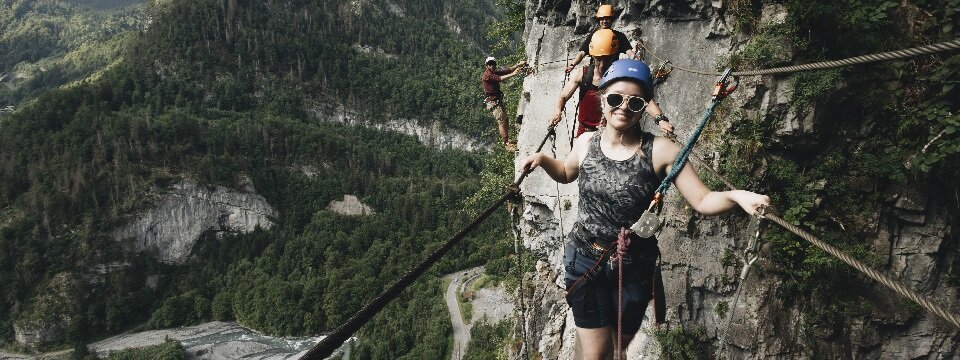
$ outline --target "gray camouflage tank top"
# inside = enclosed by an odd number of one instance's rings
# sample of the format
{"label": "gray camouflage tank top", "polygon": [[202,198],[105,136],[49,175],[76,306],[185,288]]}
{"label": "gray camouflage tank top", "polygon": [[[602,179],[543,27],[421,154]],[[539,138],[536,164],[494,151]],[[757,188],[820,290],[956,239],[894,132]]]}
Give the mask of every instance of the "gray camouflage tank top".
{"label": "gray camouflage tank top", "polygon": [[579,168],[579,211],[578,215],[579,231],[573,231],[579,241],[596,242],[605,245],[614,243],[621,228],[628,228],[636,222],[650,203],[658,185],[662,180],[655,173],[652,162],[652,146],[655,135],[642,131],[642,145],[634,155],[628,159],[621,161],[611,159],[602,153],[600,146],[601,130],[591,138],[586,155]]}

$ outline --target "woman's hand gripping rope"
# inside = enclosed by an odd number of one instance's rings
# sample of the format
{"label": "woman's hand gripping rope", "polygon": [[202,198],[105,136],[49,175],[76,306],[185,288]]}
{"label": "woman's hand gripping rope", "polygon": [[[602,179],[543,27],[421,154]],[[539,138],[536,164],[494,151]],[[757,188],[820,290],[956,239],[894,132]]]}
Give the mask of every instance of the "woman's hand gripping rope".
{"label": "woman's hand gripping rope", "polygon": [[770,206],[770,200],[769,196],[743,190],[730,190],[729,195],[730,199],[741,207],[744,211],[753,216],[761,216],[764,212],[766,207]]}
{"label": "woman's hand gripping rope", "polygon": [[559,123],[562,120],[563,114],[562,110],[561,112],[556,112],[551,119],[549,125],[549,129],[554,129]]}
{"label": "woman's hand gripping rope", "polygon": [[535,153],[528,156],[521,161],[520,167],[522,172],[532,171],[533,170],[540,166],[543,158],[543,154],[539,153]]}

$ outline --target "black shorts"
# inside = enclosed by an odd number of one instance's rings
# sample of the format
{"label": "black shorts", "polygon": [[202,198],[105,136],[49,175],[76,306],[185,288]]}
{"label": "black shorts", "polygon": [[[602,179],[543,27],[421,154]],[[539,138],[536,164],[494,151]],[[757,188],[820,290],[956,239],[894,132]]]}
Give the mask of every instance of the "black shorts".
{"label": "black shorts", "polygon": [[[570,240],[565,244],[563,261],[565,269],[565,284],[568,290],[566,299],[573,312],[576,326],[582,328],[599,328],[617,325],[618,271],[610,266],[608,259],[604,259],[593,273],[585,277],[575,289],[571,289],[572,285],[594,266],[598,261],[596,252],[584,249],[584,245],[575,240]],[[647,306],[653,295],[653,279],[655,272],[657,258],[659,254],[655,239],[643,239],[635,238],[630,247],[630,262],[623,265],[623,333],[629,335],[636,334],[641,326]]]}

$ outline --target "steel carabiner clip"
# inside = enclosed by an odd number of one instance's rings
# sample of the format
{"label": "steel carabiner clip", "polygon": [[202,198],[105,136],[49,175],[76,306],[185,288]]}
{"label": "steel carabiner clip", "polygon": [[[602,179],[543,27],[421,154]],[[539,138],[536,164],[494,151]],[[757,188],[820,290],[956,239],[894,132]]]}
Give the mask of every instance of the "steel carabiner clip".
{"label": "steel carabiner clip", "polygon": [[660,64],[657,69],[654,73],[654,85],[657,85],[661,83],[665,82],[669,74],[673,71],[674,67],[670,61],[665,61]]}
{"label": "steel carabiner clip", "polygon": [[[736,90],[739,84],[738,79],[730,74],[733,69],[727,68],[720,77],[716,83],[713,91],[712,96],[713,101],[719,101],[723,99]],[[728,85],[728,78],[733,83]]]}

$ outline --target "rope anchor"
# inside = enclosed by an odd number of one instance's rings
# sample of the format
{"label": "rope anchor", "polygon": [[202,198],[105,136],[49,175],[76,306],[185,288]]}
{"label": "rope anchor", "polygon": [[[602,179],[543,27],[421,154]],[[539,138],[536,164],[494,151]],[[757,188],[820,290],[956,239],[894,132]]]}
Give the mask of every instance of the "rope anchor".
{"label": "rope anchor", "polygon": [[673,71],[674,67],[670,61],[661,62],[654,73],[654,86],[658,85],[665,82],[670,73]]}
{"label": "rope anchor", "polygon": [[765,229],[765,223],[767,206],[761,206],[757,213],[751,219],[748,229],[748,235],[751,235],[749,242],[743,251],[743,258],[744,264],[740,272],[734,299],[729,309],[729,313],[722,333],[719,337],[721,349],[725,349],[726,344],[731,325],[735,316],[740,295],[745,281],[749,273],[751,267],[759,257],[761,237]]}
{"label": "rope anchor", "polygon": [[[739,82],[737,78],[731,75],[732,69],[728,68],[724,72],[719,78],[716,84],[712,93],[712,98],[714,102],[719,101],[725,98],[730,94],[738,88]],[[728,79],[732,79],[732,85],[728,85]]]}
{"label": "rope anchor", "polygon": [[[670,171],[655,191],[653,198],[647,210],[645,210],[638,221],[629,228],[642,237],[652,237],[659,229],[663,223],[659,216],[663,203],[663,197],[670,185],[685,165],[695,144],[718,104],[738,87],[738,81],[730,75],[732,69],[727,69],[718,80],[712,94],[712,100],[694,132],[690,136],[675,159]],[[727,83],[732,80],[732,84]]]}
{"label": "rope anchor", "polygon": [[764,231],[766,223],[764,221],[766,216],[767,208],[766,206],[761,206],[755,216],[751,218],[751,221],[748,227],[748,233],[753,235],[743,253],[744,265],[741,270],[739,277],[741,282],[745,280],[751,267],[759,257],[761,237]]}

